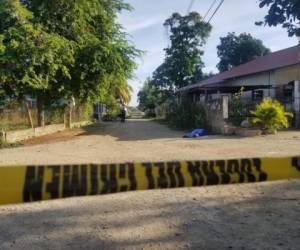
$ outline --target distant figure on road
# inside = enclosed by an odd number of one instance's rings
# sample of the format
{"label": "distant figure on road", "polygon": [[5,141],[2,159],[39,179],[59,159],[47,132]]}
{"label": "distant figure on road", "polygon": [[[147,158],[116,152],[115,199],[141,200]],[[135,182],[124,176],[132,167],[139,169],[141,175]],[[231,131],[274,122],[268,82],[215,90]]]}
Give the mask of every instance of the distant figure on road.
{"label": "distant figure on road", "polygon": [[121,122],[125,122],[127,111],[127,109],[125,105],[123,103],[121,107],[121,112],[120,116],[121,118]]}

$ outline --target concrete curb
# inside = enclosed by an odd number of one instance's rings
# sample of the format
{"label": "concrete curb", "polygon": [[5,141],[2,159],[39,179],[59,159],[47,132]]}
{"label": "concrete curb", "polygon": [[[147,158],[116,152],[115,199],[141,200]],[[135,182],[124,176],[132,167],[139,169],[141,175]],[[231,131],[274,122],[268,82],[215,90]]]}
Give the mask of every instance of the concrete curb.
{"label": "concrete curb", "polygon": [[[3,141],[10,143],[14,143],[30,139],[36,137],[38,137],[51,134],[65,130],[66,128],[64,124],[56,124],[52,125],[49,125],[44,127],[40,127],[31,129],[20,130],[14,131],[7,131],[7,132],[2,130],[0,133],[0,139],[1,137]],[[72,123],[71,128],[78,128],[92,124],[92,122],[88,121],[82,121],[84,122],[80,122]]]}

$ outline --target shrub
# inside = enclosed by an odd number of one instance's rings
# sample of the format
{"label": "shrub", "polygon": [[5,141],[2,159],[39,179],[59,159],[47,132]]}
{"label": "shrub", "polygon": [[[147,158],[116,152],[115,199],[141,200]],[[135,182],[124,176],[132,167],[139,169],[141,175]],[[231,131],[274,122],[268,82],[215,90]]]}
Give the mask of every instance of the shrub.
{"label": "shrub", "polygon": [[155,118],[156,116],[156,114],[154,109],[147,109],[143,112],[145,113],[145,118]]}
{"label": "shrub", "polygon": [[243,88],[241,88],[241,90],[233,95],[229,100],[228,106],[229,112],[229,119],[235,126],[239,126],[246,117],[247,115],[246,105],[243,101],[241,97],[243,90]]}
{"label": "shrub", "polygon": [[167,100],[163,103],[159,105],[155,108],[155,116],[158,120],[159,119],[165,120],[167,116],[167,115],[169,112],[170,107],[173,105],[173,100],[172,102],[169,98],[169,100]]}
{"label": "shrub", "polygon": [[55,124],[64,123],[64,119],[65,107],[62,107],[58,106],[56,107],[47,107],[47,109],[45,111],[45,123],[46,125]]}
{"label": "shrub", "polygon": [[265,98],[261,103],[257,105],[255,110],[251,112],[252,116],[251,123],[254,125],[262,126],[260,127],[267,133],[276,133],[278,129],[284,128],[288,128],[289,124],[289,118],[290,118],[294,117],[292,113],[285,112],[284,108],[278,101],[270,99],[271,98]]}
{"label": "shrub", "polygon": [[119,117],[120,113],[120,107],[116,105],[107,105],[106,114],[108,118],[109,116],[111,120],[115,120]]}
{"label": "shrub", "polygon": [[166,120],[169,125],[174,128],[181,129],[186,129],[205,128],[207,127],[206,116],[204,108],[199,104],[193,103],[187,99],[183,99],[180,103],[175,102],[175,101],[170,104],[169,112],[168,112],[166,116]]}
{"label": "shrub", "polygon": [[77,107],[75,110],[74,120],[78,122],[85,121],[91,121],[93,116],[93,104],[90,102],[85,102],[87,103],[83,103],[78,106]]}

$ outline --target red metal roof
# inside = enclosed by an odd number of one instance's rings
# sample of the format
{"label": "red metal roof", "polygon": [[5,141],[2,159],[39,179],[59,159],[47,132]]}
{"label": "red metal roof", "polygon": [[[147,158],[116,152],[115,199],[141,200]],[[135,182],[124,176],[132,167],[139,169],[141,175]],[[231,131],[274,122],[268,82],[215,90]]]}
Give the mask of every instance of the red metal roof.
{"label": "red metal roof", "polygon": [[219,83],[229,79],[250,75],[264,72],[296,64],[300,63],[300,45],[295,46],[275,52],[269,54],[265,56],[260,57],[254,60],[236,67],[235,67],[228,71],[219,74],[193,85],[191,85],[181,89],[182,91],[212,84]]}

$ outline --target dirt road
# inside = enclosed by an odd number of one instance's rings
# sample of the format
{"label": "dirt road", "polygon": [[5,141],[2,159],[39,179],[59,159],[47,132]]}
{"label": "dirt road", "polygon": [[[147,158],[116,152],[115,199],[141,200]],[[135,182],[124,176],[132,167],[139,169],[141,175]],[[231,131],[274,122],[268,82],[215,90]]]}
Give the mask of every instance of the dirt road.
{"label": "dirt road", "polygon": [[267,249],[282,250],[298,250],[300,243],[300,181],[283,182],[197,188],[188,188],[172,190],[141,191],[102,196],[78,198],[29,204],[24,205],[0,207],[0,249],[4,250],[9,249],[110,249],[171,249],[204,249],[213,250],[218,249],[263,250]]}
{"label": "dirt road", "polygon": [[[13,164],[46,164],[79,163],[117,162],[132,161],[188,160],[199,159],[210,159],[240,157],[275,156],[296,155],[300,155],[300,132],[283,132],[276,136],[272,136],[249,138],[244,138],[220,136],[211,136],[199,139],[186,139],[182,138],[183,132],[175,131],[171,130],[164,126],[152,121],[144,120],[130,120],[124,124],[120,123],[111,123],[99,124],[93,127],[64,132],[26,142],[28,146],[11,149],[0,150],[0,165]],[[41,145],[34,144],[44,143]]]}
{"label": "dirt road", "polygon": [[[241,249],[245,250],[272,249],[298,250],[300,243],[300,181],[291,181],[287,181],[239,185],[132,192],[104,196],[84,197],[9,206],[0,206],[0,249],[154,249]],[[0,164],[38,164],[104,162],[175,160],[192,159],[210,159],[238,157],[300,155],[300,132],[285,132],[275,136],[247,138],[212,136],[196,140],[182,139],[182,132],[172,131],[162,125],[146,120],[135,120],[125,124],[115,123],[102,124],[88,128],[69,131],[25,142],[27,146],[0,151]]]}

